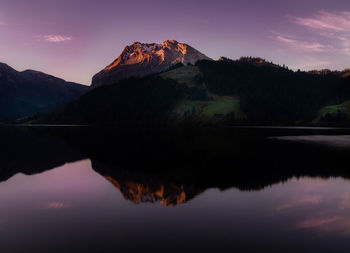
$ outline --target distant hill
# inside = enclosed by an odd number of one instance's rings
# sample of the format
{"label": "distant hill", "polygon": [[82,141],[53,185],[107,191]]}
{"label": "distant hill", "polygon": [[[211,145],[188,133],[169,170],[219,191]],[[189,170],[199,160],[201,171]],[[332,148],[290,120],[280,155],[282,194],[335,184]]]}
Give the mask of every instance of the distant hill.
{"label": "distant hill", "polygon": [[32,70],[27,70],[20,73],[4,63],[0,63],[0,121],[12,119],[39,112],[51,109],[53,109],[66,104],[78,98],[89,89],[88,87],[83,85],[67,82],[56,77]]}
{"label": "distant hill", "polygon": [[199,60],[210,60],[210,58],[201,53],[187,44],[180,43],[174,40],[167,40],[161,44],[151,43],[152,44],[136,42],[131,45],[126,47],[118,58],[105,68],[94,76],[92,80],[92,87],[96,87],[104,84],[112,84],[124,79],[131,77],[142,77],[151,74],[162,72],[179,63],[186,65],[189,64],[194,64]]}

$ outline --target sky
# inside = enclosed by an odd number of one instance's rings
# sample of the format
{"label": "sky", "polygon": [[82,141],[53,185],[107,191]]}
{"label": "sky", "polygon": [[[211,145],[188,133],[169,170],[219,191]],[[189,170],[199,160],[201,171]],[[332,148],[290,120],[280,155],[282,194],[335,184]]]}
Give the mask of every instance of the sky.
{"label": "sky", "polygon": [[41,71],[67,80],[90,85],[92,76],[110,63],[119,56],[125,46],[137,41],[160,43],[171,38],[190,45],[213,59],[224,56],[234,59],[244,56],[252,56],[261,57],[279,64],[284,64],[293,69],[311,70],[328,68],[334,70],[350,69],[350,0],[344,0],[211,0],[135,0],[131,1],[123,0],[0,0],[0,61],[9,65],[19,71],[30,69]]}

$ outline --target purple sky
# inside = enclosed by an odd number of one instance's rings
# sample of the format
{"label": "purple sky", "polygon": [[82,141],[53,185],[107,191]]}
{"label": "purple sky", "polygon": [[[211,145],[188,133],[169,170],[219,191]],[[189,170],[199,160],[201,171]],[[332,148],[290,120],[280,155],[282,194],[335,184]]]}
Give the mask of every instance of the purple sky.
{"label": "purple sky", "polygon": [[183,1],[167,0],[135,0],[131,1],[103,0],[0,0],[0,62],[5,62],[18,70],[31,69],[39,70],[72,81],[89,84],[93,75],[118,57],[125,46],[136,41],[145,42],[162,42],[168,39],[173,39],[189,44],[214,59],[224,56],[232,58],[243,56],[259,56],[280,64],[285,64],[295,69],[319,69],[323,68],[342,69],[350,67],[350,0],[296,0],[292,1],[276,0],[190,0]]}

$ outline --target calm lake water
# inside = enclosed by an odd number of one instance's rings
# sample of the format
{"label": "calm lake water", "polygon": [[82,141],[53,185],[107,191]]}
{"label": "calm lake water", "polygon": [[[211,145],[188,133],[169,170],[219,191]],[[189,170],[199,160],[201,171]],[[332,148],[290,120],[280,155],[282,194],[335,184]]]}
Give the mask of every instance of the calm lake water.
{"label": "calm lake water", "polygon": [[2,127],[0,131],[0,197],[0,238],[1,252],[350,252],[350,167],[349,163],[350,145],[350,130],[345,129],[273,128],[176,129],[161,130],[66,128],[20,128]]}

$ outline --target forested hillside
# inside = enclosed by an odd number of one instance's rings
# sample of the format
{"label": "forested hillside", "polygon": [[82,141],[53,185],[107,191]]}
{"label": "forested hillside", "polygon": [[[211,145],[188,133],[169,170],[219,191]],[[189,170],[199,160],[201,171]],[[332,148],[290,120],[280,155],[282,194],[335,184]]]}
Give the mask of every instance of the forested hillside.
{"label": "forested hillside", "polygon": [[315,71],[309,72],[293,71],[284,66],[277,65],[258,58],[244,58],[234,61],[222,57],[219,61],[200,61],[194,66],[187,66],[179,65],[165,72],[148,76],[143,78],[132,78],[123,80],[113,85],[99,87],[91,91],[74,102],[54,113],[28,119],[29,122],[53,123],[92,124],[119,124],[123,123],[140,124],[146,123],[159,124],[167,123],[226,124],[320,124],[324,122],[332,123],[332,118],[321,113],[324,107],[332,105],[341,104],[350,99],[350,80],[348,72]]}

